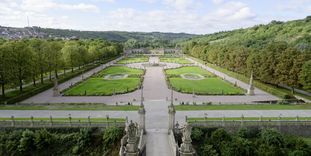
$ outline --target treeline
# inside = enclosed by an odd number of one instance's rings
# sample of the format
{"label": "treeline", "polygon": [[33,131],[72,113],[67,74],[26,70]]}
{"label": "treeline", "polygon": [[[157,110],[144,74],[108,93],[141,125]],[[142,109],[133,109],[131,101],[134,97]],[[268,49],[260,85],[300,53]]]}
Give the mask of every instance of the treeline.
{"label": "treeline", "polygon": [[111,127],[112,128],[107,128],[103,131],[99,129],[92,128],[76,128],[54,129],[6,129],[0,131],[0,155],[4,156],[7,155],[17,155],[21,156],[32,155],[99,155],[118,155],[119,143],[123,135],[123,129]]}
{"label": "treeline", "polygon": [[250,129],[242,129],[238,132],[234,134],[229,133],[223,129],[218,129],[198,128],[194,128],[191,135],[193,142],[195,148],[198,155],[203,156],[261,156],[265,155],[274,156],[307,156],[311,155],[311,148],[309,144],[301,138],[293,136],[288,136],[281,133],[274,129],[264,129],[260,130]]}
{"label": "treeline", "polygon": [[66,41],[62,40],[46,40],[33,38],[35,39],[11,40],[0,40],[0,82],[2,90],[2,95],[5,96],[5,90],[6,86],[19,86],[20,93],[23,92],[23,84],[33,81],[33,85],[36,85],[36,81],[39,79],[42,85],[46,76],[51,80],[54,75],[57,79],[60,71],[71,69],[72,72],[75,66],[80,69],[83,66],[117,56],[123,51],[123,46],[118,43],[109,42],[104,40],[70,40]]}
{"label": "treeline", "polygon": [[267,25],[259,25],[251,28],[225,32],[221,32],[196,38],[179,44],[183,47],[183,51],[188,54],[208,62],[225,68],[232,71],[249,76],[252,70],[255,78],[263,82],[275,85],[280,84],[284,84],[293,87],[303,88],[311,91],[311,16],[303,20],[292,21],[284,23],[284,22],[273,21]]}

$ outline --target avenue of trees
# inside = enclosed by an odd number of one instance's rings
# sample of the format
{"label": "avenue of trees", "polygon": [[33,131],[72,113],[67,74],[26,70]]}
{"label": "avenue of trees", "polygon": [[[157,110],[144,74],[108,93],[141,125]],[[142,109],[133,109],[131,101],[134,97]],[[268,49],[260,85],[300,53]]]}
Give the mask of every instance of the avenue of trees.
{"label": "avenue of trees", "polygon": [[2,90],[2,95],[5,96],[5,88],[11,88],[9,87],[19,86],[20,92],[23,92],[23,85],[27,82],[32,82],[34,86],[38,80],[42,85],[46,76],[51,80],[53,76],[58,77],[60,71],[71,69],[72,71],[74,67],[82,68],[81,67],[89,63],[99,62],[103,60],[117,56],[122,52],[123,48],[121,44],[100,40],[70,40],[66,41],[62,40],[46,40],[34,38],[35,39],[11,40],[0,40],[0,82]]}
{"label": "avenue of trees", "polygon": [[191,137],[195,148],[198,155],[203,156],[307,156],[311,155],[311,147],[306,141],[299,137],[293,136],[288,136],[281,133],[274,129],[264,129],[260,130],[254,129],[242,129],[236,133],[232,134],[223,129],[218,129],[198,128],[194,128]]}
{"label": "avenue of trees", "polygon": [[303,88],[307,90],[311,90],[311,16],[303,20],[292,21],[284,23],[283,22],[273,21],[267,25],[260,25],[246,29],[241,29],[233,31],[217,33],[200,37],[181,43],[184,52],[188,54],[213,64],[223,67],[227,69],[242,74],[249,75],[252,70],[255,78],[263,82],[274,85],[283,84],[293,87]]}

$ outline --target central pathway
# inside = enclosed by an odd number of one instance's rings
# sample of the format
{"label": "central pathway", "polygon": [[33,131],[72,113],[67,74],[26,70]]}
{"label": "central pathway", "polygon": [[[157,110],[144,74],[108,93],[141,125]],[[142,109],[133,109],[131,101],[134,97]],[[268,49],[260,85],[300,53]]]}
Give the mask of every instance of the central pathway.
{"label": "central pathway", "polygon": [[[169,94],[169,90],[167,89],[164,75],[162,72],[162,67],[147,67],[147,68],[144,80],[144,98],[147,100],[144,102],[146,111],[146,119],[147,141],[147,156],[170,156],[171,152],[169,147],[168,136],[168,112],[166,98]],[[151,57],[149,61],[152,62],[159,62],[159,59],[155,57]]]}

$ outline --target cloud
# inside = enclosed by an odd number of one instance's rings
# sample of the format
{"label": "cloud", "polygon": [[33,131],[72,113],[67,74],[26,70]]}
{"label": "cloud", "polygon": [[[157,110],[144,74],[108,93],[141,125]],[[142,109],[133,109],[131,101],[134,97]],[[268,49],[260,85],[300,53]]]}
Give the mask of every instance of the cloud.
{"label": "cloud", "polygon": [[255,18],[256,16],[256,14],[252,12],[250,8],[245,4],[241,2],[228,2],[226,3],[218,9],[217,10],[216,12],[212,14],[213,16],[209,18],[212,18],[214,20],[219,20],[233,22],[246,20],[250,20]]}
{"label": "cloud", "polygon": [[246,4],[239,2],[229,2],[221,5],[213,11],[206,12],[202,14],[200,14],[194,11],[185,11],[186,8],[180,6],[175,9],[158,10],[142,11],[137,10],[133,8],[121,8],[112,11],[103,17],[103,21],[97,29],[115,30],[130,31],[149,31],[179,32],[198,33],[198,34],[210,32],[220,31],[224,29],[240,28],[242,26],[248,26],[256,16]]}
{"label": "cloud", "polygon": [[[169,6],[179,10],[183,10],[191,8],[195,6],[196,4],[194,3],[197,3],[193,0],[164,0],[163,3]],[[195,0],[198,1],[200,0]]]}
{"label": "cloud", "polygon": [[155,3],[159,0],[139,0],[139,1],[151,4]]}
{"label": "cloud", "polygon": [[49,9],[59,9],[70,10],[74,10],[86,12],[99,12],[99,8],[96,6],[91,4],[87,4],[83,3],[73,4],[57,3],[51,0],[23,0],[21,4],[21,9],[25,10],[26,11],[41,12],[45,12]]}
{"label": "cloud", "polygon": [[225,1],[223,0],[213,0],[211,1],[215,4],[221,4]]}

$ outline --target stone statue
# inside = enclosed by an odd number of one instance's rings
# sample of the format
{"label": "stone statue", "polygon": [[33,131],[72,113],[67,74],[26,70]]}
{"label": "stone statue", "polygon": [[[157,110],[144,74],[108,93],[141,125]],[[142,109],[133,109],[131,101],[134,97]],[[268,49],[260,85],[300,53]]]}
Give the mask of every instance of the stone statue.
{"label": "stone statue", "polygon": [[129,123],[127,134],[128,134],[128,142],[131,143],[136,142],[136,140],[137,128],[135,124],[131,121],[130,125]]}
{"label": "stone statue", "polygon": [[180,156],[194,156],[195,154],[195,152],[193,148],[191,143],[192,141],[191,137],[191,133],[192,127],[188,124],[187,124],[183,127],[182,132],[183,136],[182,139],[182,143],[180,149]]}
{"label": "stone statue", "polygon": [[183,142],[190,142],[191,143],[192,142],[191,138],[191,134],[192,128],[189,124],[186,124],[183,129],[182,131],[183,135],[183,139],[182,137]]}

